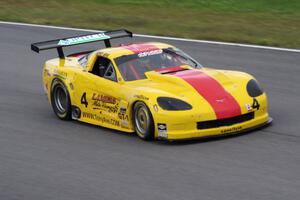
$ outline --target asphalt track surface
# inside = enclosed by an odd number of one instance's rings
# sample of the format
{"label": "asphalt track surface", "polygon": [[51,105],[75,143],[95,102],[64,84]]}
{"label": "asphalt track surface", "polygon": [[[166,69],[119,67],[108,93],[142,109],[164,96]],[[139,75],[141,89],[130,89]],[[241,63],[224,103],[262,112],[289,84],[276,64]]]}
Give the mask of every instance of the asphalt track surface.
{"label": "asphalt track surface", "polygon": [[[144,142],[136,136],[77,122],[65,122],[56,118],[43,93],[41,82],[42,65],[45,60],[56,56],[56,51],[52,50],[38,54],[30,51],[30,44],[34,42],[80,34],[76,31],[7,25],[0,25],[0,200],[45,200],[49,199],[60,200],[128,199],[133,200],[196,199],[220,199],[224,200],[235,199],[264,199],[280,200],[289,199],[294,200],[300,198],[300,124],[299,116],[300,110],[300,53],[208,44],[177,41],[161,41],[170,43],[188,52],[206,66],[246,71],[256,76],[269,95],[270,113],[274,120],[273,125],[261,130],[238,136],[220,139],[178,143],[154,142]],[[67,52],[99,48],[99,44],[68,48]],[[139,37],[134,41],[147,41],[152,40]],[[132,40],[122,40],[128,42]]]}

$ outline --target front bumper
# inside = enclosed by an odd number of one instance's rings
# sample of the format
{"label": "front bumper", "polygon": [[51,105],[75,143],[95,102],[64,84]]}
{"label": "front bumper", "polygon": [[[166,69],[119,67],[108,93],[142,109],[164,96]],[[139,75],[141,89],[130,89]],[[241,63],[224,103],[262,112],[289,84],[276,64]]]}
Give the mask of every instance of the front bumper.
{"label": "front bumper", "polygon": [[177,140],[185,140],[201,138],[206,138],[223,136],[228,135],[238,134],[243,132],[247,132],[258,128],[263,127],[271,123],[273,118],[269,117],[268,113],[265,113],[265,114],[257,116],[253,119],[248,121],[228,126],[222,126],[217,128],[213,128],[198,130],[200,129],[195,128],[191,130],[185,130],[183,129],[168,131],[166,135],[163,137],[158,136],[157,138],[159,139],[172,141]]}

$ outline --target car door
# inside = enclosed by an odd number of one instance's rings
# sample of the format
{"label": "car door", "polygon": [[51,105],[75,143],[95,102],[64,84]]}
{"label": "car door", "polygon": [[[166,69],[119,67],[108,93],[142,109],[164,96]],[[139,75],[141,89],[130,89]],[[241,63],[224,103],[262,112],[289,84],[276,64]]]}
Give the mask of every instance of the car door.
{"label": "car door", "polygon": [[82,111],[81,120],[114,128],[124,128],[128,124],[129,118],[126,112],[128,104],[125,99],[122,92],[122,85],[117,82],[116,72],[113,64],[110,59],[106,58],[107,57],[98,56],[91,70],[81,74],[76,79],[76,85],[81,85],[76,92],[78,101],[80,99],[79,103]]}

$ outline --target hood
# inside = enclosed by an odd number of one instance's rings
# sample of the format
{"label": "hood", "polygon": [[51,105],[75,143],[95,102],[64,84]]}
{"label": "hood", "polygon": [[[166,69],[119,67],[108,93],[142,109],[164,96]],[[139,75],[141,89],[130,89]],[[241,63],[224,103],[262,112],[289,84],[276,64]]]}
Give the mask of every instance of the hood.
{"label": "hood", "polygon": [[[138,85],[145,91],[147,87],[148,89],[152,90],[152,94],[156,93],[159,96],[165,96],[178,98],[187,102],[193,106],[193,109],[199,109],[199,111],[208,113],[213,111],[218,119],[228,118],[241,115],[241,106],[243,103],[239,97],[247,94],[244,88],[244,84],[235,74],[224,71],[201,68],[203,69],[194,69],[177,67],[169,70],[153,71],[145,73],[148,79],[144,83]],[[244,93],[241,93],[242,89]]]}

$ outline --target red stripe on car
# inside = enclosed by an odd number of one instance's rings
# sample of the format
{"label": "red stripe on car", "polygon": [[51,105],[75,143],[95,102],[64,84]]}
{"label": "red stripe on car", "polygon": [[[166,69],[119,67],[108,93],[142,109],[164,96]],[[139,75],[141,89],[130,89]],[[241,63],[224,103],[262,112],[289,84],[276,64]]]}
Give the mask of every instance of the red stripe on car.
{"label": "red stripe on car", "polygon": [[226,91],[219,82],[210,76],[203,72],[194,70],[186,70],[188,71],[183,71],[172,74],[182,79],[188,83],[207,101],[212,107],[216,115],[217,119],[221,119],[228,118],[236,116],[241,115],[241,109],[238,103],[231,94]]}

